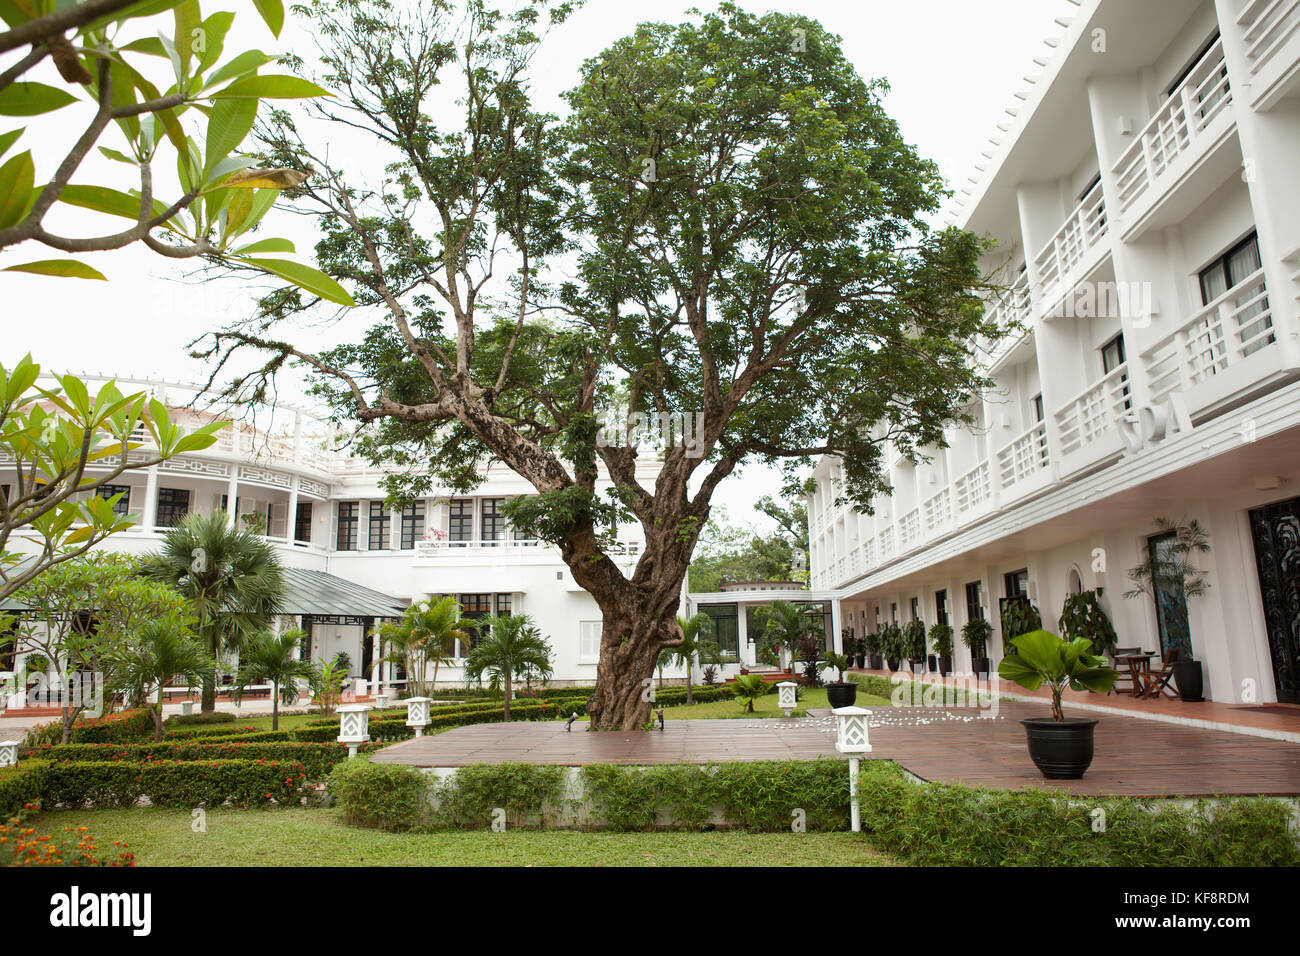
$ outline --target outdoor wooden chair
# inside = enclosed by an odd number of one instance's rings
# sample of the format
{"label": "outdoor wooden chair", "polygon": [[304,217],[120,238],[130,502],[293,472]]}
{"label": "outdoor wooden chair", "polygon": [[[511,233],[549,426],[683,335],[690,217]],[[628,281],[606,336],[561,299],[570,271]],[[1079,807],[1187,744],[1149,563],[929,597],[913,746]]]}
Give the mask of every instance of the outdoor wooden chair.
{"label": "outdoor wooden chair", "polygon": [[1173,675],[1173,667],[1179,656],[1178,648],[1173,648],[1165,654],[1160,671],[1148,677],[1144,695],[1157,700],[1162,694],[1172,699],[1178,699],[1178,694],[1169,687],[1169,683]]}
{"label": "outdoor wooden chair", "polygon": [[1138,695],[1142,689],[1136,685],[1131,670],[1123,659],[1129,655],[1141,653],[1141,647],[1116,647],[1111,656],[1111,663],[1113,668],[1119,672],[1119,676],[1109,693]]}

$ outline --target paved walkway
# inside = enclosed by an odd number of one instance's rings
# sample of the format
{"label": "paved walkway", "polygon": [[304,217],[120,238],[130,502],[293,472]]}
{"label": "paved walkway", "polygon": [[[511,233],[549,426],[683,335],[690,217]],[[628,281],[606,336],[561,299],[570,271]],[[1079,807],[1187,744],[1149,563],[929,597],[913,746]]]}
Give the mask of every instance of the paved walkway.
{"label": "paved walkway", "polygon": [[[1120,716],[1102,716],[1096,731],[1096,759],[1081,781],[1048,781],[1041,777],[1028,756],[1021,716],[1046,716],[1049,710],[1039,702],[999,702],[995,717],[976,708],[870,707],[872,758],[895,760],[920,779],[1007,789],[1046,787],[1081,794],[1109,794],[1158,798],[1227,795],[1300,795],[1300,745]],[[741,719],[668,721],[665,731],[588,733],[582,723],[567,733],[563,722],[473,725],[397,744],[375,754],[372,760],[423,767],[449,767],[515,761],[565,765],[608,763],[640,765],[834,757],[834,718],[824,714],[801,719]]]}

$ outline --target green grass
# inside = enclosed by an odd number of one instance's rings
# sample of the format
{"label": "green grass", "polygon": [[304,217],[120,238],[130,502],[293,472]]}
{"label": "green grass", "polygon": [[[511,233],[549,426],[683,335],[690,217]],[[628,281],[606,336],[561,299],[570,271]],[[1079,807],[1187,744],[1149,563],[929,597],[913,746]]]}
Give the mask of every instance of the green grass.
{"label": "green grass", "polygon": [[861,836],[848,833],[750,833],[736,832],[594,833],[571,831],[465,831],[430,833],[389,833],[345,826],[339,809],[213,810],[206,813],[206,832],[193,833],[191,811],[140,808],[123,810],[55,811],[42,814],[36,824],[39,831],[86,825],[101,847],[125,840],[140,866],[699,866],[868,866],[895,865],[892,859],[872,849]]}
{"label": "green grass", "polygon": [[[774,691],[759,699],[755,704],[755,710],[752,714],[744,712],[741,704],[733,700],[718,701],[707,703],[669,707],[664,708],[665,720],[677,719],[756,718],[783,717],[784,713],[778,706],[778,694]],[[807,708],[826,708],[830,706],[824,689],[804,689],[793,716],[805,716]],[[889,706],[890,700],[866,694],[859,690],[856,701],[857,706]]]}
{"label": "green grass", "polygon": [[[235,720],[229,723],[201,725],[205,727],[212,727],[223,726],[231,728],[232,732],[239,728],[252,727],[258,730],[268,731],[272,729],[272,718],[269,710],[270,704],[265,704],[269,711],[263,716],[246,716],[236,715]],[[281,713],[279,719],[279,730],[294,729],[304,726],[310,720],[320,719],[319,712],[291,714]],[[191,729],[198,725],[177,724],[173,722],[167,725],[168,729],[183,730]]]}

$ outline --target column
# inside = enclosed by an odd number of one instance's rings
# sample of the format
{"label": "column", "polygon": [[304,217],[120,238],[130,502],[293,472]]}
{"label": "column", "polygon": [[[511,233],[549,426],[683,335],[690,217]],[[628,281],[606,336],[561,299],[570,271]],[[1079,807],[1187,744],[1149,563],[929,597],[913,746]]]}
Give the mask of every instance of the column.
{"label": "column", "polygon": [[232,526],[236,523],[238,516],[238,498],[237,494],[238,482],[238,466],[232,463],[231,466],[231,475],[228,484],[226,513]]}
{"label": "column", "polygon": [[[286,532],[286,539],[292,548],[296,539],[296,518],[298,506],[300,478],[293,476],[289,499]],[[295,450],[298,442],[295,438]]]}
{"label": "column", "polygon": [[146,481],[140,527],[141,532],[150,533],[155,529],[158,482],[158,469],[156,465],[146,469]]}

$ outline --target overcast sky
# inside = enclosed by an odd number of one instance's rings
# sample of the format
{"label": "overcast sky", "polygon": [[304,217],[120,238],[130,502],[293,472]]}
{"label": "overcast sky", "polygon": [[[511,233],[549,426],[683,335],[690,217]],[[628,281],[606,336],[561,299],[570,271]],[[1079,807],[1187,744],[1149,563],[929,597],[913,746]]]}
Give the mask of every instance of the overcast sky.
{"label": "overcast sky", "polygon": [[[877,0],[802,0],[786,4],[743,2],[739,6],[758,12],[781,8],[814,17],[843,38],[844,51],[864,77],[886,77],[893,87],[885,103],[906,137],[954,183],[963,183],[1032,66],[1032,58],[1046,51],[1042,39],[1062,32],[1052,21],[1074,9],[1068,0],[914,0],[888,4]],[[248,302],[248,287],[235,279],[205,284],[186,279],[188,269],[135,249],[86,258],[111,280],[107,283],[5,274],[0,280],[5,332],[0,358],[8,365],[28,351],[45,367],[192,381],[204,374],[201,364],[186,357],[185,344],[203,332],[237,318]],[[651,5],[623,0],[591,0],[541,50],[534,80],[538,101],[560,114],[559,92],[574,85],[581,62],[647,19],[670,21],[684,18],[689,7],[714,8],[703,0],[663,0]],[[223,8],[237,10],[237,28],[226,48],[257,46],[270,52],[297,49],[310,41],[299,26],[289,26],[276,42],[243,2],[204,3],[204,14]],[[725,503],[733,520],[749,524],[753,500],[779,491],[779,479],[768,471],[752,468],[726,481],[716,500]],[[33,122],[23,142],[46,173],[68,141],[69,127],[61,110],[59,124]],[[273,211],[262,234],[306,238],[298,219]],[[58,256],[54,251],[30,244],[0,254],[0,265]],[[339,330],[321,329],[321,343],[333,339]],[[103,182],[104,165],[85,170]],[[299,241],[299,254],[309,254],[310,242]]]}

